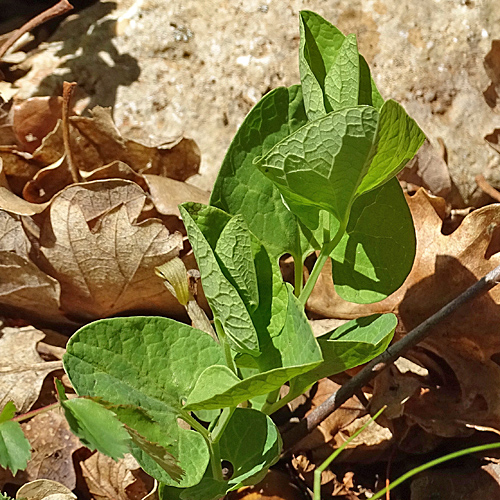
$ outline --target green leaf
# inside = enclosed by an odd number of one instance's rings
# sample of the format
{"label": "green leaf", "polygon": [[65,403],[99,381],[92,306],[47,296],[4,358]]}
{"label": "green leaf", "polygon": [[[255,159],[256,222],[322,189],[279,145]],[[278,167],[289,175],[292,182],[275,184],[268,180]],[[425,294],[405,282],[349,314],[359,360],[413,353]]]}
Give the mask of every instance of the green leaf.
{"label": "green leaf", "polygon": [[[200,272],[205,295],[215,317],[221,322],[231,347],[237,352],[258,355],[260,351],[258,336],[246,306],[233,284],[228,280],[220,266],[214,250],[218,237],[223,233],[220,224],[221,217],[230,217],[217,208],[194,203],[186,203],[179,206],[180,211],[195,255]],[[206,229],[203,233],[201,228]]]}
{"label": "green leaf", "polygon": [[414,120],[409,117],[402,106],[392,100],[387,100],[381,108],[377,134],[377,149],[368,169],[356,191],[358,195],[364,193],[381,185],[396,175],[416,153],[425,140],[425,135]]}
{"label": "green leaf", "polygon": [[234,285],[244,302],[250,309],[254,309],[258,305],[259,297],[257,279],[253,257],[252,246],[249,229],[241,215],[236,215],[230,219],[222,231],[215,247],[215,252],[220,261],[225,273],[226,277],[231,277],[234,281]]}
{"label": "green leaf", "polygon": [[324,360],[319,366],[307,373],[295,379],[291,385],[289,399],[293,399],[317,381],[363,364],[374,358],[386,350],[392,339],[397,325],[397,317],[392,314],[376,314],[369,316],[352,320],[332,331],[318,338]]}
{"label": "green leaf", "polygon": [[2,410],[0,414],[0,466],[10,469],[14,476],[18,470],[24,470],[31,455],[31,447],[29,442],[26,438],[19,423],[11,420],[15,416],[16,408],[13,402],[9,401]]}
{"label": "green leaf", "polygon": [[346,233],[332,254],[332,273],[336,292],[345,300],[358,303],[373,303],[384,299],[400,287],[411,270],[414,261],[416,248],[416,238],[411,214],[398,181],[396,177],[382,186],[357,198],[353,205]]}
{"label": "green leaf", "polygon": [[347,370],[366,363],[386,350],[393,337],[397,323],[397,318],[393,313],[387,314],[377,314],[352,320],[334,330],[318,338],[325,362],[317,369],[325,373],[329,376]]}
{"label": "green leaf", "polygon": [[278,460],[282,445],[281,437],[278,429],[271,418],[257,410],[237,408],[233,414],[219,442],[221,458],[228,461],[233,465],[234,471],[232,476],[227,482],[231,490],[237,489],[243,485],[257,483],[262,471],[266,471]]}
{"label": "green leaf", "polygon": [[[185,472],[179,485],[183,487],[192,486],[200,481],[209,460],[208,448],[203,437],[199,433],[179,427],[176,420],[185,415],[184,404],[201,372],[209,366],[224,364],[224,357],[220,347],[208,334],[170,319],[159,317],[132,317],[101,320],[85,326],[70,338],[63,361],[66,370],[74,387],[78,394],[101,398],[117,406],[113,410],[121,421],[149,441],[159,444],[178,460],[178,464]],[[147,473],[159,481],[175,487],[178,483],[138,446],[132,445],[132,453]],[[119,405],[140,407],[150,416],[149,420],[137,412],[131,414],[120,409]]]}
{"label": "green leaf", "polygon": [[129,448],[130,437],[123,425],[116,417],[113,413],[102,406],[100,404],[89,399],[76,398],[69,400],[61,400],[60,403],[64,410],[66,418],[72,431],[80,440],[83,444],[91,450],[97,450],[115,460],[121,458],[130,451]]}
{"label": "green leaf", "polygon": [[225,366],[210,366],[202,373],[188,399],[186,409],[192,410],[201,409],[216,409],[233,406],[257,396],[269,393],[278,389],[286,382],[318,365],[322,360],[320,349],[312,333],[309,323],[292,292],[288,288],[288,305],[286,322],[281,333],[271,339],[261,356],[256,360],[261,372],[241,380]]}
{"label": "green leaf", "polygon": [[299,59],[299,68],[304,97],[305,107],[309,119],[314,120],[323,116],[331,110],[325,106],[324,93],[325,79],[336,59],[345,37],[337,28],[317,14],[310,11],[300,11],[300,36]]}
{"label": "green leaf", "polygon": [[359,100],[360,74],[360,70],[359,66],[360,60],[357,45],[356,36],[352,34],[345,37],[341,46],[335,63],[327,74],[325,80],[325,94],[330,105],[330,109],[334,111],[347,107],[353,107],[357,105]]}
{"label": "green leaf", "polygon": [[[346,37],[334,26],[316,13],[309,11],[300,11],[300,29],[299,68],[304,97],[305,107],[310,120],[318,119],[334,109],[325,93],[328,79],[335,73],[342,75],[342,71],[333,67],[346,63],[338,57]],[[358,82],[358,99],[354,104],[374,106],[378,111],[382,106],[384,101],[371,77],[369,67],[362,55],[358,55],[359,60],[358,65],[359,69]],[[353,76],[347,73],[347,77]],[[343,84],[347,83],[342,79]]]}
{"label": "green leaf", "polygon": [[330,113],[324,117],[309,123],[279,143],[264,157],[256,161],[256,165],[276,184],[286,198],[306,207],[315,207],[329,211],[340,221],[344,220],[350,209],[357,187],[368,169],[369,164],[375,152],[375,145],[378,113],[373,107],[359,106]]}
{"label": "green leaf", "polygon": [[214,186],[210,200],[210,204],[219,208],[230,214],[241,214],[250,230],[267,249],[272,259],[276,260],[285,253],[300,256],[302,251],[300,245],[300,233],[296,217],[284,205],[279,190],[253,164],[254,158],[264,155],[275,145],[307,122],[300,85],[287,88],[278,88],[265,95],[246,117],[233,140],[226,154]]}
{"label": "green leaf", "polygon": [[[257,410],[237,408],[231,418],[219,442],[221,459],[230,462],[233,467],[233,475],[226,481],[215,480],[211,475],[209,467],[205,476],[199,484],[183,491],[179,495],[181,500],[216,500],[223,497],[227,492],[236,490],[245,485],[253,485],[263,479],[269,467],[276,463],[279,457],[282,445],[281,437],[277,428],[270,418]],[[161,500],[169,500],[177,497],[173,488],[162,488]]]}

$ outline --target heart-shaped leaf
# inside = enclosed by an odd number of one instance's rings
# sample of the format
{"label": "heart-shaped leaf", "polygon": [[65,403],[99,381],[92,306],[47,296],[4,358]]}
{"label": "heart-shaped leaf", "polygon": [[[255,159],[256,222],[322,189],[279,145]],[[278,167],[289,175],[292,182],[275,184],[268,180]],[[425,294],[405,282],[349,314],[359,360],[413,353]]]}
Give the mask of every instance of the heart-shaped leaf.
{"label": "heart-shaped leaf", "polygon": [[360,196],[353,204],[349,221],[345,235],[332,253],[332,273],[336,292],[345,300],[358,303],[371,303],[383,300],[401,286],[411,270],[415,258],[416,240],[412,217],[398,180],[395,177],[381,187]]}

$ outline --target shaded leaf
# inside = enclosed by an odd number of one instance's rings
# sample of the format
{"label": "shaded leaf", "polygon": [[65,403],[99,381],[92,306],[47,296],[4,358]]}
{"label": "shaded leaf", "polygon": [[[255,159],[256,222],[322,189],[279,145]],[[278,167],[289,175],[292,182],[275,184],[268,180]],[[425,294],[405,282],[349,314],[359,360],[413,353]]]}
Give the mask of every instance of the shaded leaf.
{"label": "shaded leaf", "polygon": [[187,401],[187,409],[215,409],[233,406],[257,396],[269,393],[278,389],[286,382],[318,365],[322,361],[321,352],[306,318],[291,291],[288,289],[288,302],[286,322],[281,333],[273,337],[261,356],[256,360],[261,372],[240,380],[225,366],[210,366],[200,376]]}
{"label": "shaded leaf", "polygon": [[381,301],[401,286],[411,270],[415,256],[416,243],[412,217],[397,178],[391,180],[386,184],[359,197],[353,204],[349,221],[344,237],[332,253],[332,274],[336,292],[345,300],[358,303],[369,303]]}

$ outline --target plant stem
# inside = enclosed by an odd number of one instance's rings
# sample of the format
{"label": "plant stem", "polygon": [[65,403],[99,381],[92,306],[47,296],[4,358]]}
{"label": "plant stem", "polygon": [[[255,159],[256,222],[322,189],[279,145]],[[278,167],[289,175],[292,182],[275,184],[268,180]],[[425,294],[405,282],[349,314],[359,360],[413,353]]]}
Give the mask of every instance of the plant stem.
{"label": "plant stem", "polygon": [[303,268],[304,264],[302,259],[302,257],[293,255],[294,265],[294,293],[296,297],[299,297],[302,291],[303,287]]}
{"label": "plant stem", "polygon": [[66,159],[73,182],[76,183],[81,182],[81,178],[78,169],[73,160],[73,155],[71,147],[70,134],[69,114],[70,108],[71,97],[77,82],[68,83],[70,82],[63,82],[63,103],[62,112],[63,134],[63,140]]}
{"label": "plant stem", "polygon": [[437,312],[408,333],[400,340],[392,345],[384,352],[365,365],[363,369],[353,377],[323,403],[317,407],[304,419],[288,433],[284,435],[284,453],[290,452],[291,448],[344,403],[382,371],[393,363],[402,355],[422,341],[432,332],[432,328],[455,311],[472,300],[487,292],[500,282],[500,266],[498,266]]}
{"label": "plant stem", "polygon": [[221,463],[220,451],[218,443],[214,443],[210,434],[203,426],[186,411],[182,411],[180,417],[187,423],[195,430],[201,434],[205,440],[209,449],[210,459],[212,469],[213,477],[217,480],[223,480],[222,472]]}
{"label": "plant stem", "polygon": [[213,430],[211,434],[212,443],[218,443],[234,412],[237,407],[230,407],[228,408],[224,408],[220,416],[216,426]]}
{"label": "plant stem", "polygon": [[339,243],[345,233],[348,219],[347,217],[340,226],[333,240],[325,242],[322,248],[309,277],[299,297],[299,301],[304,308],[311,293],[327,260],[332,252]]}
{"label": "plant stem", "polygon": [[221,323],[217,318],[214,322],[219,341],[223,349],[225,358],[227,366],[237,375],[237,370],[231,351],[231,349],[227,341],[227,338]]}
{"label": "plant stem", "polygon": [[21,422],[32,418],[35,416],[49,411],[60,406],[60,402],[56,402],[46,406],[17,416],[11,419],[14,421],[19,422]]}
{"label": "plant stem", "polygon": [[[276,411],[275,406],[279,404],[282,400],[278,400],[280,393],[280,388],[268,393],[266,400],[260,411],[266,414],[270,415]],[[284,405],[279,406],[280,407]]]}

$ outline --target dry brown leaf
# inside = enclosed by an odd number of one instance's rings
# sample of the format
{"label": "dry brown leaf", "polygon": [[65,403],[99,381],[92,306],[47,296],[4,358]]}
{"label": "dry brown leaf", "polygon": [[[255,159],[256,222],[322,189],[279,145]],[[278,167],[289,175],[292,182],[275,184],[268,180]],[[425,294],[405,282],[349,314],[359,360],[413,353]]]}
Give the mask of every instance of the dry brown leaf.
{"label": "dry brown leaf", "polygon": [[62,116],[62,97],[33,97],[16,104],[11,108],[13,128],[18,143],[24,151],[32,153],[39,147],[43,139],[49,132],[53,130],[57,122]]}
{"label": "dry brown leaf", "polygon": [[0,251],[4,251],[13,252],[22,257],[28,259],[29,250],[31,246],[22,225],[21,219],[18,215],[0,211]]}
{"label": "dry brown leaf", "polygon": [[[426,431],[440,436],[463,435],[466,423],[500,429],[500,342],[498,334],[500,322],[500,287],[495,287],[486,295],[476,299],[439,324],[427,339],[411,352],[410,359],[418,361],[433,374],[426,387],[411,397],[405,405],[405,414],[410,423],[417,423]],[[360,305],[343,302],[334,292],[328,270],[323,274],[320,285],[313,293],[311,303],[313,311],[334,317],[355,317],[378,312],[395,312],[399,318],[398,334],[402,335],[415,327],[457,296],[500,263],[500,204],[488,205],[468,215],[456,231],[449,235],[441,234],[442,219],[433,205],[433,199],[422,190],[409,200],[417,234],[417,254],[414,267],[401,289],[381,303],[370,305]]]}
{"label": "dry brown leaf", "polygon": [[146,200],[146,194],[134,183],[123,180],[91,181],[90,183],[68,187],[51,201],[49,212],[41,231],[40,241],[41,251],[47,262],[45,270],[59,281],[62,291],[62,308],[67,312],[80,317],[92,318],[109,316],[127,310],[139,309],[165,311],[182,314],[182,308],[154,274],[154,268],[177,255],[182,248],[182,237],[179,233],[171,234],[159,220],[151,219],[136,223]]}
{"label": "dry brown leaf", "polygon": [[145,497],[151,489],[152,485],[152,480],[145,475],[139,473],[135,475],[132,471],[140,471],[140,467],[133,457],[129,455],[117,462],[110,458],[100,453],[94,453],[91,457],[80,463],[83,477],[91,494],[95,500],[139,500]]}
{"label": "dry brown leaf", "polygon": [[193,140],[185,138],[178,138],[169,143],[155,147],[149,147],[136,142],[123,138],[113,122],[110,109],[97,106],[91,112],[93,117],[72,117],[71,122],[78,130],[93,146],[97,150],[102,162],[101,165],[84,169],[88,171],[117,160],[124,162],[137,172],[158,175],[182,181],[198,173],[200,161],[200,153],[196,144]]}
{"label": "dry brown leaf", "polygon": [[59,282],[45,273],[30,261],[10,251],[0,251],[0,303],[4,313],[22,313],[39,320],[57,323],[69,323],[60,310],[60,296],[61,290]]}
{"label": "dry brown leaf", "polygon": [[292,484],[288,475],[272,469],[261,482],[253,486],[246,486],[241,488],[236,491],[229,492],[227,496],[227,500],[303,500],[303,496],[301,491],[296,486]]}
{"label": "dry brown leaf", "polygon": [[423,145],[419,150],[417,154],[400,173],[398,176],[399,179],[424,188],[428,189],[433,195],[445,198],[449,195],[452,187],[452,183],[446,162],[436,149],[435,149],[427,138]]}
{"label": "dry brown leaf", "polygon": [[187,200],[204,204],[208,204],[210,193],[188,184],[170,178],[146,174],[144,178],[148,186],[151,197],[158,212],[163,215],[174,215],[180,218],[180,213],[177,205]]}
{"label": "dry brown leaf", "polygon": [[73,182],[65,156],[61,156],[56,162],[41,169],[25,184],[22,194],[24,199],[31,203],[39,204],[47,202],[57,193]]}
{"label": "dry brown leaf", "polygon": [[16,195],[11,190],[4,171],[2,159],[0,155],[0,210],[4,210],[11,213],[29,216],[42,212],[46,208],[47,204],[37,204],[31,203]]}
{"label": "dry brown leaf", "polygon": [[77,498],[71,491],[63,485],[58,483],[58,482],[47,479],[38,479],[22,486],[18,491],[16,495],[16,499],[37,500],[73,500]]}
{"label": "dry brown leaf", "polygon": [[45,337],[44,333],[32,327],[15,328],[9,327],[3,327],[0,331],[0,407],[4,406],[9,401],[13,401],[17,409],[21,413],[27,412],[38,398],[45,377],[54,370],[62,369],[62,361],[45,362],[36,351],[36,344]]}
{"label": "dry brown leaf", "polygon": [[86,181],[109,179],[123,179],[132,181],[141,187],[145,191],[149,190],[147,184],[143,176],[137,173],[126,164],[120,161],[115,161],[113,162],[90,172],[82,173],[82,175]]}
{"label": "dry brown leaf", "polygon": [[25,185],[36,173],[42,166],[33,160],[31,154],[17,151],[16,147],[2,147],[0,150],[0,159],[2,160],[3,170],[11,190],[17,195],[21,195],[23,189]]}

